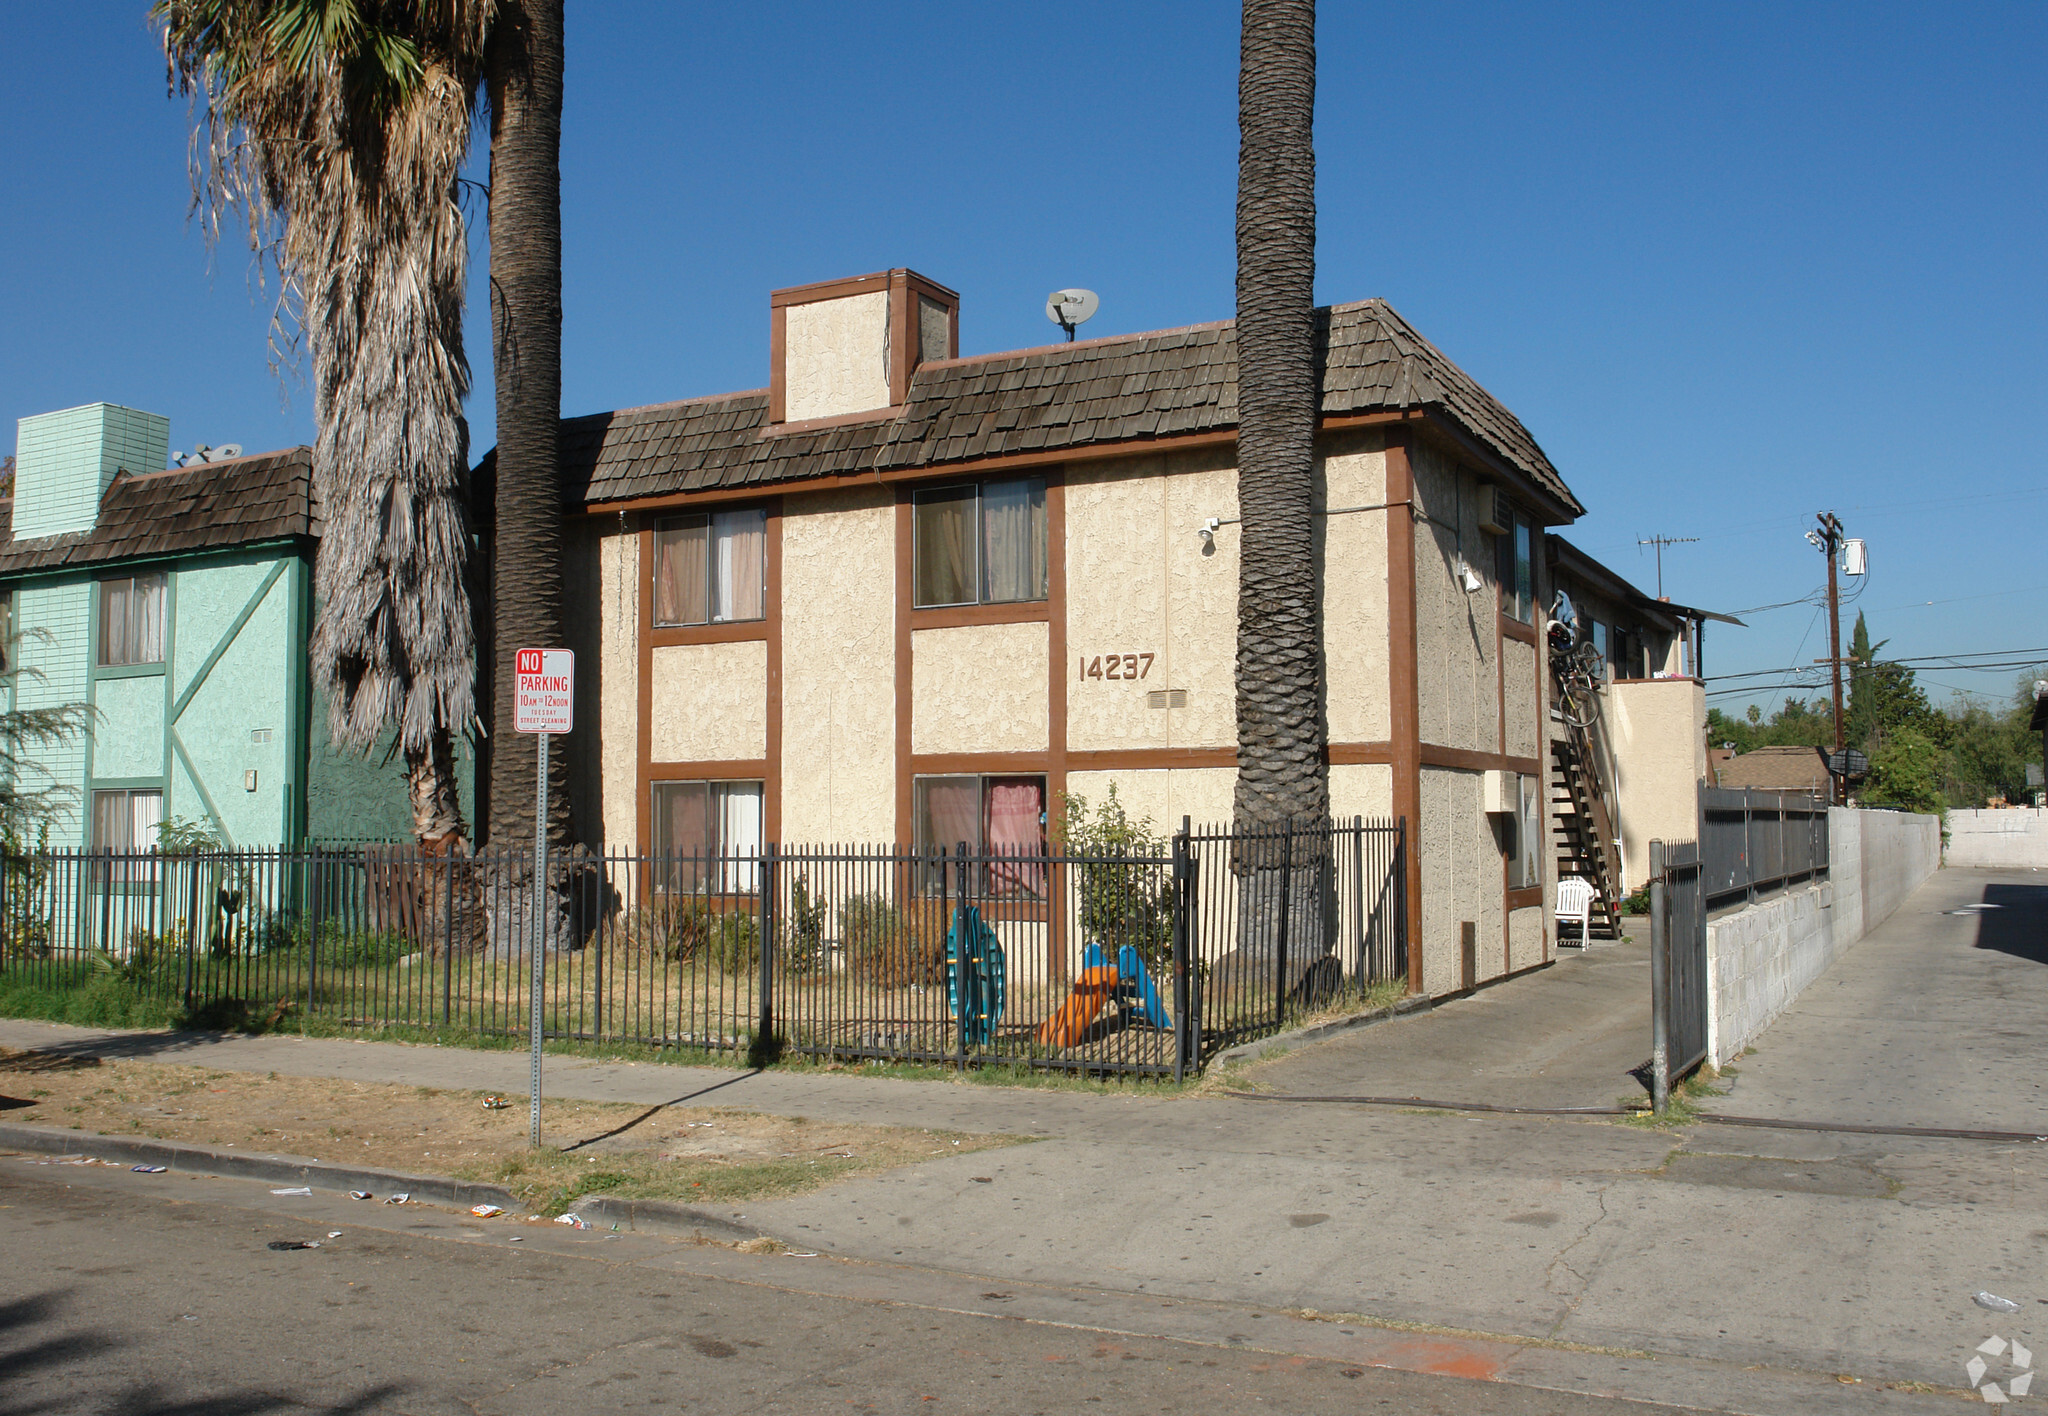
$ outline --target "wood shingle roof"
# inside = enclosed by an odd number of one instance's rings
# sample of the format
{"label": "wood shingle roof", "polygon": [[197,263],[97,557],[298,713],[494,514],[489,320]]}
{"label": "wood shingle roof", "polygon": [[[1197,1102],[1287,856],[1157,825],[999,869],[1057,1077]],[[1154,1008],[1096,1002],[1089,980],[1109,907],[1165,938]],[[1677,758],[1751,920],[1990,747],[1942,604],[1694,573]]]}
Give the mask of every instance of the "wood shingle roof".
{"label": "wood shingle roof", "polygon": [[8,577],[123,561],[228,550],[247,545],[318,536],[320,527],[311,474],[310,450],[304,446],[237,459],[139,475],[119,473],[104,493],[94,529],[18,541],[11,535],[12,501],[0,502],[0,576]]}
{"label": "wood shingle roof", "polygon": [[[1234,324],[1227,322],[925,364],[914,372],[905,404],[890,415],[811,428],[770,430],[766,389],[571,418],[561,425],[566,497],[575,506],[863,473],[937,468],[981,458],[1122,444],[1235,428],[1237,414]],[[1574,512],[1583,509],[1519,420],[1379,299],[1318,312],[1324,345],[1323,408],[1326,415],[1409,410],[1435,410]]]}

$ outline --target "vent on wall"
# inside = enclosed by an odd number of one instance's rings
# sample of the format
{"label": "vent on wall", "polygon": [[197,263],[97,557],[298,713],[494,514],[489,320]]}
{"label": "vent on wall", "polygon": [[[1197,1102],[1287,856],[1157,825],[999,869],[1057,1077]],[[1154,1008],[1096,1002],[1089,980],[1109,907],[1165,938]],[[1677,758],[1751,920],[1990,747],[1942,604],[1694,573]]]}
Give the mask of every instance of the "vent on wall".
{"label": "vent on wall", "polygon": [[1508,533],[1512,524],[1512,508],[1499,487],[1488,483],[1479,489],[1477,513],[1480,530],[1488,534],[1499,535]]}

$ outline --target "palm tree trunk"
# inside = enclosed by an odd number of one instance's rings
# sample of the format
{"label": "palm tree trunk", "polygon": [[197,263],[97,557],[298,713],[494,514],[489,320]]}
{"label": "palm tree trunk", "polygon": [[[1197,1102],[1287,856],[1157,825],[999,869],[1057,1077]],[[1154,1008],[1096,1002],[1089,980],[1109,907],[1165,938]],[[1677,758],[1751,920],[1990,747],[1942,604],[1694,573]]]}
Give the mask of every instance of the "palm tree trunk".
{"label": "palm tree trunk", "polygon": [[1239,744],[1233,815],[1241,838],[1234,863],[1240,882],[1239,947],[1221,968],[1225,990],[1245,989],[1249,998],[1295,995],[1326,950],[1323,901],[1327,872],[1319,867],[1329,809],[1320,588],[1315,574],[1314,441],[1320,408],[1314,304],[1315,214],[1313,119],[1315,88],[1315,9],[1313,0],[1243,0],[1240,62],[1240,160],[1237,217],[1238,484],[1241,522],[1236,687]]}
{"label": "palm tree trunk", "polygon": [[1292,818],[1319,822],[1329,812],[1320,593],[1315,574],[1316,530],[1313,502],[1313,455],[1320,396],[1315,346],[1315,175],[1312,128],[1315,87],[1314,0],[1243,0],[1240,80],[1240,165],[1237,224],[1238,485],[1242,523],[1236,676],[1239,745],[1234,814],[1239,826],[1270,828]]}
{"label": "palm tree trunk", "polygon": [[[562,0],[501,0],[484,59],[491,119],[490,274],[497,431],[494,534],[491,561],[492,634],[490,640],[492,713],[488,837],[494,851],[514,851],[531,843],[535,823],[536,765],[532,742],[512,732],[513,655],[519,647],[559,647],[563,641],[563,519],[559,473],[561,286],[559,158],[564,56]],[[566,787],[566,753],[551,753],[549,825],[552,843],[563,846],[573,837]]]}

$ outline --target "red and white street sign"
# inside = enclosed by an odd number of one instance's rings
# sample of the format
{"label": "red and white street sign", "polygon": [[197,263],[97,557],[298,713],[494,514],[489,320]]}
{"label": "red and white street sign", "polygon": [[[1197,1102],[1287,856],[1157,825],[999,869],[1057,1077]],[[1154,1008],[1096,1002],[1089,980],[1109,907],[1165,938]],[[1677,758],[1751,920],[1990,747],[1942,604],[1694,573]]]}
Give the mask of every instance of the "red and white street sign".
{"label": "red and white street sign", "polygon": [[563,649],[522,648],[517,650],[515,670],[515,731],[522,733],[567,734],[573,724],[574,652]]}

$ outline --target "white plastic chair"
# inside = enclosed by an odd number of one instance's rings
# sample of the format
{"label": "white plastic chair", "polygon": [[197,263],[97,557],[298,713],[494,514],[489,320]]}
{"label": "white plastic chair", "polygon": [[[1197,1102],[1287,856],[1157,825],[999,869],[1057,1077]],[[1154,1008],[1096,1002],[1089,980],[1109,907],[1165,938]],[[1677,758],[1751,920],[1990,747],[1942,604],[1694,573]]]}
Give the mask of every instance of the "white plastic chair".
{"label": "white plastic chair", "polygon": [[1590,940],[1590,917],[1597,892],[1591,882],[1581,877],[1567,877],[1559,878],[1556,893],[1555,917],[1559,927],[1559,944],[1564,943],[1563,926],[1575,920],[1578,926],[1580,947],[1585,948]]}

